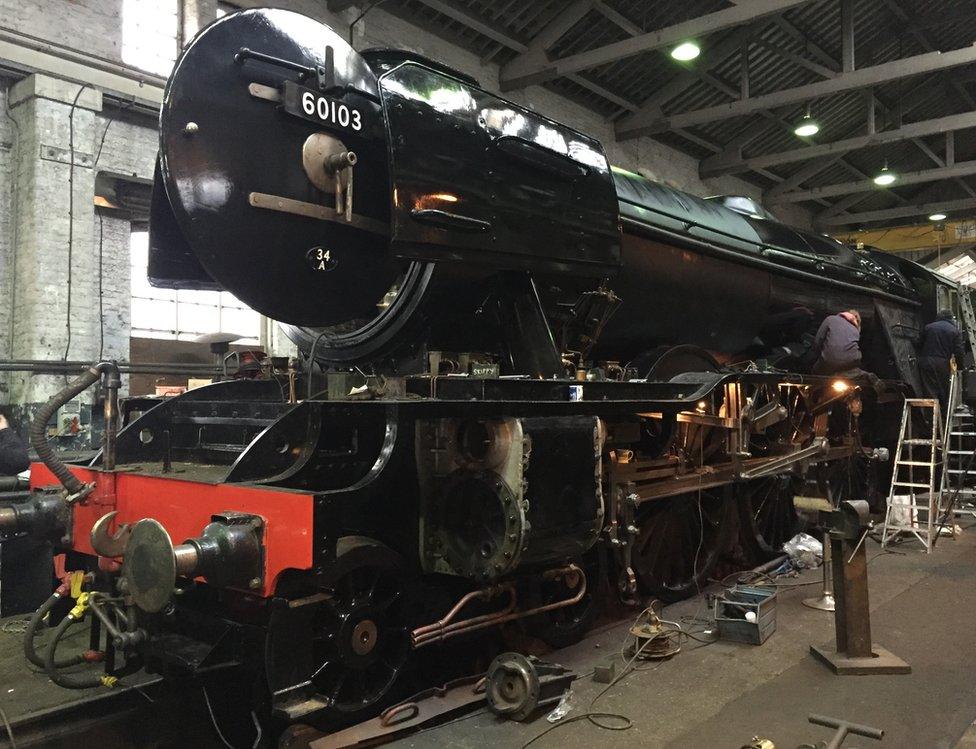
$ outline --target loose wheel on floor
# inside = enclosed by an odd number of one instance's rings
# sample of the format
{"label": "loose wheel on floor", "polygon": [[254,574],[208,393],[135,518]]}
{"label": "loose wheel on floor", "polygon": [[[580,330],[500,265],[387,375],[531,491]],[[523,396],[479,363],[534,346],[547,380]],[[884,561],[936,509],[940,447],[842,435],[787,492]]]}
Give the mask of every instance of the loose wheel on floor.
{"label": "loose wheel on floor", "polygon": [[704,588],[713,569],[727,547],[734,524],[733,506],[728,486],[687,493],[646,503],[637,520],[639,532],[635,540],[632,562],[641,588],[646,593],[666,602],[675,601],[689,596]]}

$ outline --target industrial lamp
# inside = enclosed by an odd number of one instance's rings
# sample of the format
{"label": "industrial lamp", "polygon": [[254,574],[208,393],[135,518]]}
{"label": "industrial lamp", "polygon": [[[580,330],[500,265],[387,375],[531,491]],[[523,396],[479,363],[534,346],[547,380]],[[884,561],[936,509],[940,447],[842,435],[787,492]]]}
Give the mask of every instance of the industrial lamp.
{"label": "industrial lamp", "polygon": [[673,59],[684,62],[692,60],[698,57],[701,51],[699,45],[692,41],[686,41],[673,48],[670,54]]}
{"label": "industrial lamp", "polygon": [[819,124],[812,118],[810,109],[808,105],[806,114],[804,116],[794,129],[794,133],[800,137],[810,137],[818,133],[820,129]]}
{"label": "industrial lamp", "polygon": [[940,212],[936,212],[928,216],[928,220],[932,222],[937,223],[944,221],[948,216],[944,213]]}
{"label": "industrial lamp", "polygon": [[883,187],[889,186],[895,182],[897,178],[896,174],[890,170],[886,162],[879,174],[872,179],[876,185]]}

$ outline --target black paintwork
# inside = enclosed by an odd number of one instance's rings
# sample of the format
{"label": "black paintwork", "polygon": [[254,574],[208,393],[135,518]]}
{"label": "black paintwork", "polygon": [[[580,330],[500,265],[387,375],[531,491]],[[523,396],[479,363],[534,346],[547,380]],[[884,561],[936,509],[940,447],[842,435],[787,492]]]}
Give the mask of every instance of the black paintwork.
{"label": "black paintwork", "polygon": [[[608,166],[598,142],[477,88],[472,79],[410,53],[378,49],[360,56],[329,30],[288,11],[247,11],[227,17],[203,32],[187,49],[168,86],[161,131],[163,177],[173,214],[154,206],[153,268],[164,269],[169,284],[206,285],[208,275],[260,311],[290,325],[285,329],[306,353],[318,338],[317,358],[338,365],[363,364],[405,373],[422,368],[425,350],[482,350],[499,356],[505,373],[550,374],[552,367],[513,349],[548,350],[570,307],[603,276],[623,302],[603,331],[593,357],[627,361],[657,347],[692,343],[729,359],[768,357],[778,346],[800,351],[825,314],[856,307],[865,319],[864,344],[868,369],[915,383],[914,367],[902,363],[884,319],[899,319],[900,330],[918,328],[934,314],[936,279],[924,268],[874,252],[854,250],[828,238],[730,208],[736,201],[705,200]],[[250,207],[246,198],[251,189],[325,205],[332,198],[312,188],[300,164],[301,142],[322,127],[281,112],[273,103],[248,95],[249,81],[279,88],[302,75],[279,65],[232,59],[242,46],[308,67],[324,64],[326,45],[332,46],[337,88],[349,103],[369,108],[377,130],[347,143],[357,151],[354,212],[390,223],[389,238],[345,225]],[[492,274],[516,268],[531,271],[553,336],[533,335],[483,312],[505,301]],[[334,249],[331,271],[315,273],[305,260],[310,247]],[[188,138],[182,129],[187,121],[197,122],[200,132]],[[387,309],[376,306],[392,287]]]}
{"label": "black paintwork", "polygon": [[[258,192],[317,204],[334,205],[334,199],[312,186],[302,168],[302,146],[310,134],[329,129],[286,114],[273,102],[251,96],[248,87],[252,82],[279,89],[287,79],[298,83],[301,74],[256,60],[234,61],[241,46],[312,67],[324,64],[326,47],[332,47],[341,101],[368,113],[374,128],[358,134],[345,130],[334,132],[348,148],[361,155],[354,186],[354,212],[386,224],[390,213],[387,166],[376,79],[366,64],[338,34],[300,15],[284,10],[248,10],[223,17],[195,38],[183,53],[166,86],[160,121],[162,181],[180,229],[207,273],[247,304],[273,318],[309,325],[334,323],[351,315],[375,314],[375,304],[400,272],[388,262],[386,238],[356,229],[342,221],[328,222],[250,206],[249,193]],[[310,249],[321,246],[331,251],[336,269],[323,273],[313,271],[305,258]],[[190,136],[183,131],[191,121],[199,129]]]}
{"label": "black paintwork", "polygon": [[617,270],[619,249],[613,186],[608,163],[599,142],[463,81],[409,61],[380,77],[394,194],[392,249],[396,255],[415,259],[477,263],[497,268],[607,275]]}

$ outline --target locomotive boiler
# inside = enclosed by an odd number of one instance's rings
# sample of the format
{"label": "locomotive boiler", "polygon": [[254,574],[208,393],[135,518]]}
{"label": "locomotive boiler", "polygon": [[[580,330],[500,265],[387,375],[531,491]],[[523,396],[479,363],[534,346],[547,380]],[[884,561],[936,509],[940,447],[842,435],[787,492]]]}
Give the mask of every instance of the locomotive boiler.
{"label": "locomotive boiler", "polygon": [[[160,153],[153,196],[149,277],[158,286],[225,289],[283,326],[300,351],[300,367],[268,367],[259,378],[221,381],[162,402],[117,432],[119,383],[113,363],[98,363],[53,399],[31,431],[41,462],[33,466],[31,491],[7,499],[0,523],[8,531],[46,535],[74,554],[76,606],[42,655],[34,646],[38,613],[27,635],[26,650],[65,686],[95,687],[112,679],[63,675],[59,642],[75,620],[89,619],[105,630],[110,671],[144,667],[177,677],[232,663],[258,675],[269,711],[285,720],[360,716],[389,699],[416,650],[514,621],[555,646],[579,639],[593,618],[606,579],[623,601],[681,597],[700,589],[718,566],[752,565],[774,553],[798,528],[793,494],[874,499],[901,396],[918,385],[913,352],[922,326],[941,308],[958,304],[958,288],[919,266],[783,225],[746,198],[700,199],[609,165],[599,141],[480,88],[475,79],[407,51],[355,51],[327,26],[285,10],[246,10],[227,15],[187,45],[168,83],[160,118]],[[46,443],[43,427],[59,405],[100,382],[106,407],[106,444],[89,465],[65,465]],[[809,375],[809,341],[824,315],[848,308],[860,310],[865,370],[831,377]]]}

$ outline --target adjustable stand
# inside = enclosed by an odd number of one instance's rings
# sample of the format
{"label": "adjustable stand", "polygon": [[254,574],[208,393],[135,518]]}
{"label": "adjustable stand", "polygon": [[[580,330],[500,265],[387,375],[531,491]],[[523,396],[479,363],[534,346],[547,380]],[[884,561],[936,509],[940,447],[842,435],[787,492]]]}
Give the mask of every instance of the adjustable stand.
{"label": "adjustable stand", "polygon": [[878,674],[906,674],[911,672],[910,665],[871,641],[870,619],[867,580],[867,562],[863,539],[867,530],[868,502],[858,501],[845,501],[829,514],[825,513],[833,557],[833,578],[836,601],[835,616],[836,652],[811,645],[811,653],[839,675]]}
{"label": "adjustable stand", "polygon": [[802,604],[810,608],[825,611],[835,611],[835,600],[833,590],[832,544],[827,533],[824,534],[823,555],[823,580],[822,595],[817,598],[803,599]]}

